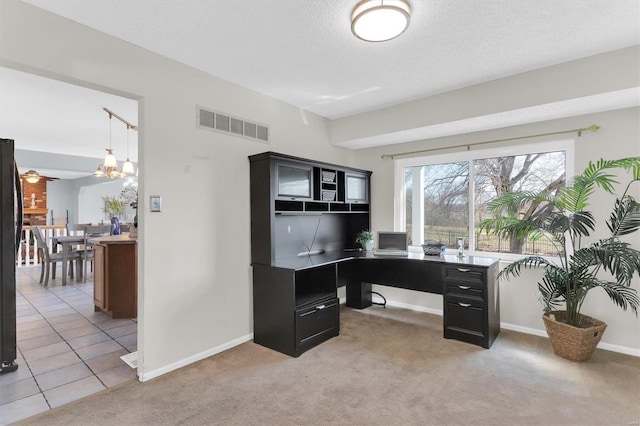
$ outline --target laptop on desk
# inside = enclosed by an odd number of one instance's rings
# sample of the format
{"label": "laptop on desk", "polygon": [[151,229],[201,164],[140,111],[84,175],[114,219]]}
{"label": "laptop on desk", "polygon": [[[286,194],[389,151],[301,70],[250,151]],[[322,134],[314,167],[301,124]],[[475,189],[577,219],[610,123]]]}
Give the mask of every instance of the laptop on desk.
{"label": "laptop on desk", "polygon": [[377,245],[374,251],[374,256],[407,256],[408,252],[408,247],[407,232],[401,232],[379,231],[377,234],[377,239],[376,241]]}

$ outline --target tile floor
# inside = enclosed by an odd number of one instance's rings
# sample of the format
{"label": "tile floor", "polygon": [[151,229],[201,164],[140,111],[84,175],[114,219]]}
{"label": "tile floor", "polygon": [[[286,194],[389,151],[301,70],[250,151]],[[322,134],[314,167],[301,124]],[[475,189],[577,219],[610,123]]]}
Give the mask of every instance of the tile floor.
{"label": "tile floor", "polygon": [[111,319],[108,314],[93,311],[93,283],[90,274],[87,283],[78,283],[73,280],[67,280],[68,285],[63,287],[59,278],[49,281],[48,288],[39,284],[40,266],[17,269],[17,321],[18,371],[0,375],[0,425],[5,425],[81,398],[135,378],[136,371],[121,360],[120,356],[137,350],[137,323],[135,319]]}

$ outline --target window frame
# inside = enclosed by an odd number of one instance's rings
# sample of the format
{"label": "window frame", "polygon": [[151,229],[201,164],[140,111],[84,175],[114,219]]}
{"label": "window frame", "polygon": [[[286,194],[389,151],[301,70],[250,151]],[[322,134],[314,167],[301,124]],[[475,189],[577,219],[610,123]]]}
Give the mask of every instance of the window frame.
{"label": "window frame", "polygon": [[[464,252],[468,255],[491,257],[498,257],[506,261],[519,259],[526,255],[501,252],[475,251],[475,217],[474,213],[475,205],[475,181],[474,170],[472,162],[479,159],[506,156],[513,156],[547,152],[565,151],[565,171],[567,179],[571,179],[575,174],[575,139],[561,139],[552,141],[513,145],[490,148],[475,149],[459,152],[451,152],[424,156],[394,159],[394,230],[399,231],[406,231],[406,204],[404,182],[404,169],[408,167],[419,167],[430,165],[465,161],[470,162],[469,169],[469,232],[466,238],[469,249]],[[410,245],[410,251],[422,252],[422,246]],[[449,247],[445,252],[449,254],[457,252],[457,247]],[[424,197],[421,198],[424,203]]]}

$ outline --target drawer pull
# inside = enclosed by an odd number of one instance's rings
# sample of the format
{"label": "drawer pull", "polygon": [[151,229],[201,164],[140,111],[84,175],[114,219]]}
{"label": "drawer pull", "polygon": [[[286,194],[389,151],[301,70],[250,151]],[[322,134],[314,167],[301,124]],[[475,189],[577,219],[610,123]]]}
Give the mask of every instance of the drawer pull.
{"label": "drawer pull", "polygon": [[326,308],[326,305],[322,304],[324,305],[320,305],[315,308],[317,310],[321,310]]}
{"label": "drawer pull", "polygon": [[467,268],[458,268],[456,269],[460,272],[468,272],[471,270]]}
{"label": "drawer pull", "polygon": [[472,305],[467,303],[458,302],[458,304],[462,307],[469,307]]}
{"label": "drawer pull", "polygon": [[459,285],[458,287],[463,290],[468,290],[472,287],[468,286]]}

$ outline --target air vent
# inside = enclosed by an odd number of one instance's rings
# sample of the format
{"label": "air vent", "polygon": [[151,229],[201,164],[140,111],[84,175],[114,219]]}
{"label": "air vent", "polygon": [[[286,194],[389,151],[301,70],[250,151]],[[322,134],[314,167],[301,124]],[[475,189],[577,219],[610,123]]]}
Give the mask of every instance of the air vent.
{"label": "air vent", "polygon": [[213,111],[197,106],[197,127],[204,129],[217,131],[226,134],[243,137],[262,142],[269,143],[269,127],[264,125],[249,121],[226,114]]}

